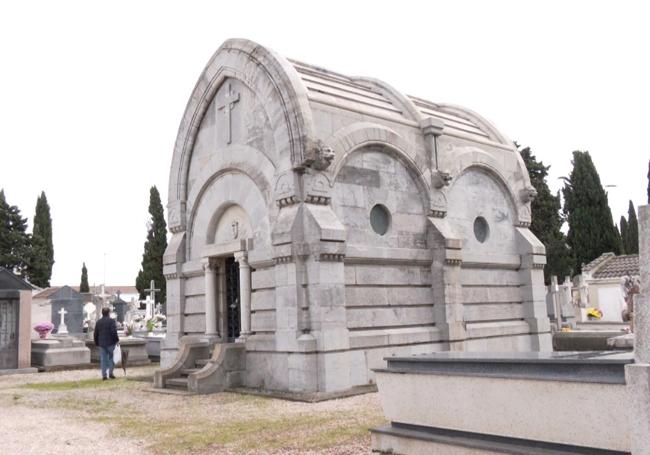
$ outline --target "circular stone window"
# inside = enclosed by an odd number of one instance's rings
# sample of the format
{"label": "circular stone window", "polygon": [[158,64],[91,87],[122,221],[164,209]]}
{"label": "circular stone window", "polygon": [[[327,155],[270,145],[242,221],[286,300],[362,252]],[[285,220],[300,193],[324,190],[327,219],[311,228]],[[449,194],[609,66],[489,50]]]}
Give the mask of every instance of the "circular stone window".
{"label": "circular stone window", "polygon": [[372,229],[378,234],[384,236],[388,230],[390,222],[390,214],[387,208],[382,205],[377,204],[371,209],[370,216],[370,222]]}
{"label": "circular stone window", "polygon": [[475,219],[473,228],[475,236],[478,241],[482,243],[486,241],[489,235],[489,226],[487,222],[483,217],[480,216]]}

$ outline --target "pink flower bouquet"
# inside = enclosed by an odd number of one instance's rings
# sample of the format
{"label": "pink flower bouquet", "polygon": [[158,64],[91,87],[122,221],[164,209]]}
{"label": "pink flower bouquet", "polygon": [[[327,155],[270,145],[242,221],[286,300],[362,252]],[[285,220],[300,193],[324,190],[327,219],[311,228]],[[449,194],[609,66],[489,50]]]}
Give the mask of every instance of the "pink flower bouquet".
{"label": "pink flower bouquet", "polygon": [[43,322],[34,326],[34,330],[38,333],[40,338],[43,339],[47,338],[47,335],[51,332],[54,327],[52,323],[48,322]]}

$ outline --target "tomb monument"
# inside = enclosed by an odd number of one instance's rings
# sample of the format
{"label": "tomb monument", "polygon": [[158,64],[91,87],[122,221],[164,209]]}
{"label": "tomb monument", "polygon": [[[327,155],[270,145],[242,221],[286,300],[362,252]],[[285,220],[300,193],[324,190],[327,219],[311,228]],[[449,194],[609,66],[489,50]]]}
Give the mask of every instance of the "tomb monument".
{"label": "tomb monument", "polygon": [[163,260],[167,286],[167,334],[161,350],[161,369],[156,376],[156,387],[195,385],[195,390],[208,391],[230,386],[293,393],[316,398],[374,387],[374,369],[385,365],[384,357],[444,351],[525,351],[552,350],[543,283],[544,247],[530,231],[530,201],[536,196],[525,166],[513,142],[480,115],[468,109],[409,96],[378,79],[348,76],[284,57],[263,46],[244,39],[227,40],[212,57],[198,79],[182,118],[171,163],[167,219],[172,236]]}

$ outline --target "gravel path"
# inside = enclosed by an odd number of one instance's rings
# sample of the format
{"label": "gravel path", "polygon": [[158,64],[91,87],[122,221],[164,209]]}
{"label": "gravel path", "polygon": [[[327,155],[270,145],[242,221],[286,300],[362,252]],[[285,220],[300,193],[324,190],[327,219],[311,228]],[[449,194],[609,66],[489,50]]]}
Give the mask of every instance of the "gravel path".
{"label": "gravel path", "polygon": [[100,381],[98,370],[83,370],[0,377],[0,452],[11,454],[77,454],[86,452],[96,454],[253,454],[296,455],[309,454],[352,455],[369,453],[370,438],[367,429],[382,424],[384,420],[377,394],[370,394],[311,404],[229,393],[195,396],[168,395],[150,392],[151,384],[143,379],[151,376],[156,367],[129,368],[127,381],[120,370],[116,381]]}

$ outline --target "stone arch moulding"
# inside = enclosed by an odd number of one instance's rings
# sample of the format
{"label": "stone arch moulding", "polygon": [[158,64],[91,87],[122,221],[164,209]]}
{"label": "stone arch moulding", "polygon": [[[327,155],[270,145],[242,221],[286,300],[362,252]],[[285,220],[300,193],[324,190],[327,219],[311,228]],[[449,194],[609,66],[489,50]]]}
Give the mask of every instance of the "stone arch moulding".
{"label": "stone arch moulding", "polygon": [[486,173],[492,177],[505,191],[508,196],[509,201],[515,212],[517,219],[517,225],[530,224],[530,210],[521,202],[517,196],[518,193],[499,170],[500,164],[491,155],[479,150],[465,153],[456,158],[458,172],[453,177],[452,184],[446,191],[450,192],[454,189],[455,183],[461,175],[474,169],[477,169]]}
{"label": "stone arch moulding", "polygon": [[269,119],[275,132],[276,146],[280,151],[279,156],[291,157],[285,166],[290,167],[292,162],[301,162],[304,155],[306,138],[313,136],[312,118],[306,90],[295,70],[287,60],[270,50],[250,41],[241,39],[233,39],[225,42],[211,58],[196,84],[186,107],[177,135],[170,174],[168,201],[170,205],[187,200],[187,178],[192,151],[200,125],[209,105],[219,88],[227,78],[234,78],[245,84],[258,96],[263,98],[276,97],[278,106],[269,113]]}
{"label": "stone arch moulding", "polygon": [[270,245],[270,237],[269,196],[258,186],[253,178],[240,169],[223,169],[206,182],[197,194],[192,207],[188,212],[188,222],[186,239],[187,257],[193,260],[199,258],[201,249],[209,243],[210,230],[227,209],[233,206],[239,206],[247,215],[250,222],[250,238],[254,238],[254,249],[267,249]]}
{"label": "stone arch moulding", "polygon": [[[252,224],[249,213],[243,207],[236,203],[231,201],[226,201],[216,209],[211,219],[206,227],[205,236],[205,244],[215,244],[226,243],[237,240],[250,238],[253,233]],[[233,221],[238,224],[227,225]]]}
{"label": "stone arch moulding", "polygon": [[[205,166],[198,175],[187,197],[187,213],[191,214],[205,191],[213,180],[228,172],[239,172],[250,178],[262,193],[266,201],[270,206],[272,199],[272,183],[275,173],[275,167],[269,158],[254,148],[242,145],[235,145],[212,158],[209,165]],[[226,157],[225,152],[229,153]]]}
{"label": "stone arch moulding", "polygon": [[326,142],[335,152],[334,161],[327,171],[327,175],[331,185],[334,185],[337,176],[343,165],[352,154],[369,145],[382,145],[397,159],[403,164],[412,175],[416,183],[425,195],[427,204],[430,204],[430,192],[431,188],[422,171],[411,156],[407,152],[411,146],[404,138],[394,131],[384,126],[369,122],[361,122],[342,128],[329,137]]}

